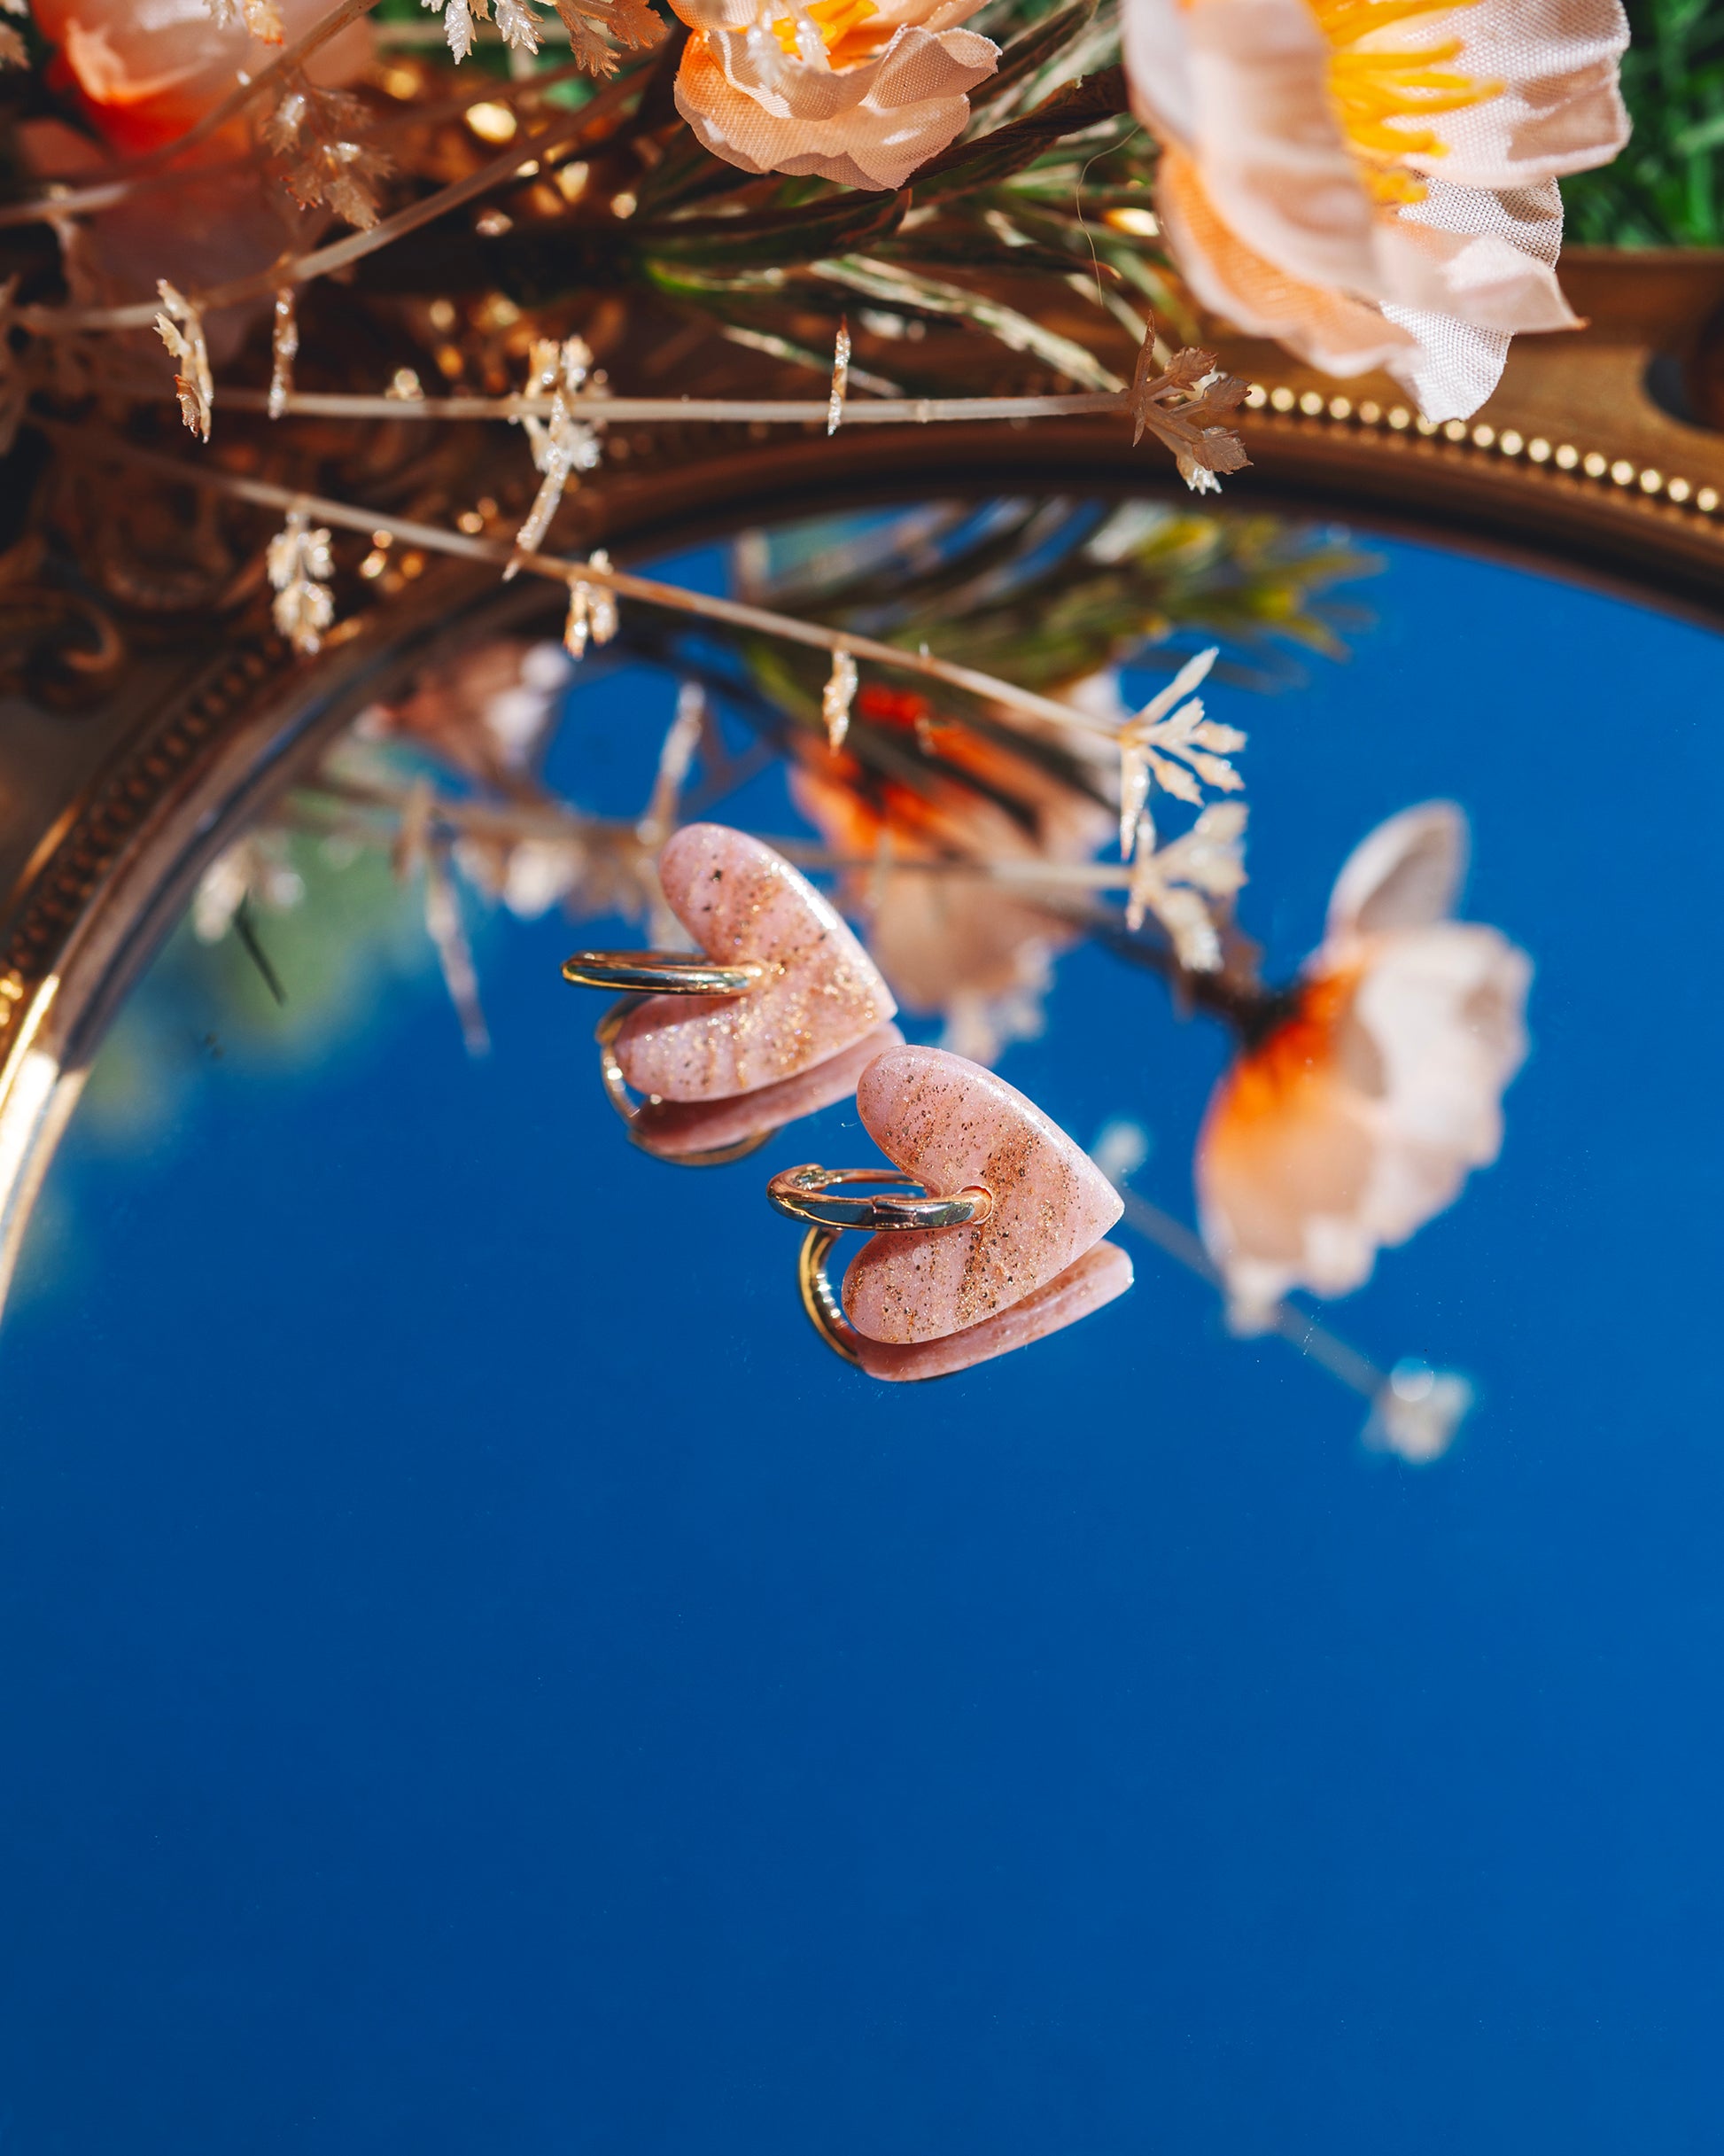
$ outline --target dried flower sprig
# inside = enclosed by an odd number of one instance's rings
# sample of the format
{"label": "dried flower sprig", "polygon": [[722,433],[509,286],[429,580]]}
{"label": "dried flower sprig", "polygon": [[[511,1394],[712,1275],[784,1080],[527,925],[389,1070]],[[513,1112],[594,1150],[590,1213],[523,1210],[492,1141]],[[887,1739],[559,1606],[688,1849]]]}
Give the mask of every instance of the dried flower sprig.
{"label": "dried flower sprig", "polygon": [[1246,383],[1221,370],[1213,354],[1195,347],[1174,351],[1163,369],[1157,366],[1153,323],[1145,331],[1137,362],[1130,397],[1136,447],[1146,430],[1154,433],[1174,455],[1180,475],[1195,493],[1220,491],[1217,475],[1245,469],[1250,463],[1237,431],[1228,423],[1246,395]]}
{"label": "dried flower sprig", "polygon": [[277,290],[273,307],[271,349],[272,367],[267,402],[268,416],[273,420],[282,417],[292,393],[293,366],[299,343],[294,290],[290,285]]}
{"label": "dried flower sprig", "polygon": [[211,436],[214,385],[201,310],[164,278],[157,283],[162,307],[156,315],[154,325],[170,355],[184,363],[185,371],[175,373],[175,388],[187,429],[206,442]]}
{"label": "dried flower sprig", "polygon": [[1152,780],[1170,794],[1192,806],[1201,806],[1203,784],[1224,792],[1240,791],[1244,783],[1225,757],[1246,746],[1246,736],[1239,730],[1205,718],[1203,703],[1190,694],[1206,679],[1218,655],[1218,647],[1199,653],[1119,732],[1122,856],[1131,860]]}
{"label": "dried flower sprig", "polygon": [[1138,818],[1136,854],[1127,902],[1127,926],[1135,933],[1148,910],[1167,930],[1181,966],[1192,972],[1219,971],[1223,955],[1209,900],[1224,900],[1235,895],[1246,880],[1242,852],[1247,811],[1243,803],[1223,803],[1207,807],[1188,831],[1157,850],[1153,823],[1146,810]]}
{"label": "dried flower sprig", "polygon": [[491,1040],[480,999],[478,973],[463,920],[458,888],[450,868],[447,846],[433,839],[423,850],[425,926],[435,948],[447,990],[460,1022],[467,1054],[477,1058],[489,1054]]}
{"label": "dried flower sprig", "polygon": [[459,891],[452,869],[449,836],[437,813],[437,796],[428,775],[416,777],[400,804],[400,817],[392,850],[392,863],[398,881],[407,884],[416,872],[423,872],[423,924],[437,954],[446,989],[459,1020],[467,1053],[476,1057],[488,1054],[491,1042],[479,997],[478,975],[462,915]]}
{"label": "dried flower sprig", "polygon": [[[565,648],[576,660],[584,657],[589,642],[598,646],[608,642],[616,635],[619,623],[615,596],[605,584],[590,581],[576,571],[569,579],[570,603],[563,639]],[[594,551],[586,567],[609,576],[612,569],[608,553],[602,549]]]}
{"label": "dried flower sprig", "polygon": [[847,396],[851,346],[848,318],[841,318],[835,335],[831,384],[827,412],[827,433],[829,438],[835,433],[843,418]]}
{"label": "dried flower sprig", "polygon": [[[634,49],[649,48],[663,38],[665,27],[644,0],[555,0],[555,12],[567,32],[572,58],[587,72],[608,78],[619,64],[615,44]],[[539,51],[541,23],[532,11],[542,0],[423,0],[423,4],[442,16],[449,51],[459,64],[473,51],[478,24],[493,19],[506,45],[533,55]]]}
{"label": "dried flower sprig", "polygon": [[319,90],[297,70],[288,74],[284,92],[261,128],[264,141],[279,161],[279,176],[294,200],[307,210],[323,204],[357,230],[370,230],[379,221],[377,185],[395,168],[391,156],[366,138],[370,124],[363,105],[341,91]]}
{"label": "dried flower sprig", "polygon": [[323,634],[334,620],[333,594],[327,580],[334,574],[330,529],[310,526],[308,509],[301,503],[290,510],[284,528],[269,542],[266,557],[268,576],[276,595],[272,608],[276,627],[298,652],[309,657],[320,649]]}
{"label": "dried flower sprig", "polygon": [[858,687],[858,670],[852,655],[841,646],[834,651],[832,667],[822,694],[822,717],[827,728],[829,748],[835,753],[842,746],[849,731],[851,704]]}
{"label": "dried flower sprig", "polygon": [[[548,417],[542,420],[530,413],[519,415],[528,433],[534,466],[542,476],[534,501],[516,536],[516,548],[524,554],[536,551],[546,537],[572,474],[596,469],[602,460],[602,449],[594,426],[574,416],[570,406],[587,381],[592,364],[592,351],[579,336],[571,336],[560,345],[551,339],[535,340],[532,347],[527,396],[532,399],[553,391]],[[518,564],[513,561],[505,572],[506,580],[515,576]]]}
{"label": "dried flower sprig", "polygon": [[656,850],[673,828],[680,794],[711,720],[705,689],[699,682],[686,680],[680,684],[673,719],[662,744],[651,796],[637,828],[642,844]]}

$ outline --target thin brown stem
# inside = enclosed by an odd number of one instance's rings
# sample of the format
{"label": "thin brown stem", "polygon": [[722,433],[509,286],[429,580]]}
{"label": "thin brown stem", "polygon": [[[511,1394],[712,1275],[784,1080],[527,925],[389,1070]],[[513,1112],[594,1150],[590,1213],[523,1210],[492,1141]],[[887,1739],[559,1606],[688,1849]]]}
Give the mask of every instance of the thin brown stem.
{"label": "thin brown stem", "polygon": [[[1126,401],[1114,393],[1085,393],[1068,396],[855,400],[846,401],[844,425],[958,423],[1126,413]],[[331,418],[515,422],[524,416],[548,418],[554,411],[553,399],[530,396],[418,398],[294,392],[288,396],[281,416]],[[727,424],[825,424],[827,401],[682,398],[594,397],[565,401],[563,409],[594,422],[625,424],[678,422]],[[264,391],[223,389],[220,401],[228,409],[268,410],[269,399]],[[153,385],[128,385],[125,393],[151,401],[166,400],[167,393]]]}
{"label": "thin brown stem", "polygon": [[[595,832],[624,836],[639,831],[639,820],[625,821],[588,816],[551,802],[493,803],[476,798],[437,797],[431,807],[437,819],[458,832],[507,840],[575,838]],[[985,856],[912,859],[894,856],[889,874],[929,876],[1026,887],[1080,888],[1097,891],[1126,887],[1131,872],[1128,866],[1101,862],[1060,862]],[[823,874],[877,874],[881,867],[877,856],[845,856],[808,841],[773,835],[767,843],[798,867]],[[321,775],[312,787],[299,790],[330,801],[384,813],[401,812],[405,798],[387,788]]]}
{"label": "thin brown stem", "polygon": [[[1387,1374],[1304,1311],[1283,1300],[1270,1307],[1269,1327],[1367,1401],[1377,1401],[1388,1383]],[[1128,1225],[1202,1280],[1224,1292],[1225,1278],[1198,1236],[1170,1215],[1142,1197],[1122,1178],[1114,1179]]]}
{"label": "thin brown stem", "polygon": [[188,172],[162,167],[128,177],[115,177],[76,190],[67,189],[61,194],[34,198],[27,203],[0,205],[0,228],[38,222],[50,223],[75,214],[99,212],[138,192],[182,185],[190,181],[227,178],[240,172],[254,169],[248,160],[235,158],[217,164],[199,166]]}

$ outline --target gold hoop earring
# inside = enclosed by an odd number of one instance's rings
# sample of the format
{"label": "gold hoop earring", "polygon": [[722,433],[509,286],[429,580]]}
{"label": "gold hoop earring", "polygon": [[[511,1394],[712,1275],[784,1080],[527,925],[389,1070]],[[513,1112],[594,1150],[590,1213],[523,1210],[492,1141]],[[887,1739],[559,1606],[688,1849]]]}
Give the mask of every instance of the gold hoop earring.
{"label": "gold hoop earring", "polygon": [[[897,1166],[831,1170],[812,1164],[780,1171],[769,1180],[766,1195],[775,1210],[808,1226],[798,1254],[798,1293],[809,1321],[832,1351],[880,1380],[906,1382],[953,1374],[1060,1331],[1125,1291],[1133,1279],[1130,1257],[1101,1238],[1121,1212],[1118,1195],[1071,1140],[1021,1094],[983,1068],[939,1049],[900,1046],[876,1055],[857,1080],[857,1105],[865,1126]],[[838,1236],[852,1230],[870,1235],[839,1290],[827,1267]]]}
{"label": "gold hoop earring", "polygon": [[734,995],[747,992],[768,971],[765,964],[751,961],[726,965],[692,954],[630,951],[623,952],[577,952],[563,963],[562,977],[572,985],[623,990],[643,999],[648,994],[706,995]]}
{"label": "gold hoop earring", "polygon": [[[951,1196],[932,1195],[918,1179],[895,1169],[827,1169],[811,1164],[779,1171],[768,1181],[768,1201],[784,1216],[836,1231],[856,1229],[874,1233],[929,1232],[984,1223],[992,1216],[994,1195],[983,1186],[971,1186]],[[882,1184],[901,1187],[912,1183],[921,1195],[892,1195],[865,1198],[830,1195],[835,1187]]]}
{"label": "gold hoop earring", "polygon": [[749,836],[717,825],[692,824],[673,834],[658,858],[658,879],[664,899],[700,949],[692,952],[582,951],[570,957],[562,971],[571,985],[627,991],[598,1027],[602,1076],[608,1097],[642,1149],[680,1164],[716,1165],[744,1156],[786,1123],[847,1097],[872,1056],[902,1039],[890,1021],[897,1007],[881,977],[830,903],[773,849]]}
{"label": "gold hoop earring", "polygon": [[860,1365],[859,1336],[843,1312],[842,1303],[827,1273],[826,1262],[842,1231],[834,1228],[816,1226],[809,1229],[799,1248],[797,1278],[802,1306],[816,1331],[832,1350],[854,1366]]}
{"label": "gold hoop earring", "polygon": [[[864,1365],[863,1337],[850,1322],[827,1271],[827,1258],[845,1230],[881,1234],[930,1233],[985,1222],[993,1210],[993,1194],[982,1186],[970,1187],[949,1199],[931,1195],[921,1184],[894,1169],[830,1170],[811,1164],[779,1171],[767,1183],[768,1202],[784,1216],[810,1225],[798,1250],[798,1289],[805,1314],[827,1345],[851,1365]],[[833,1194],[863,1185],[898,1186],[889,1195],[863,1197]],[[920,1195],[908,1195],[903,1187],[913,1183]]]}
{"label": "gold hoop earring", "polygon": [[675,1119],[664,1115],[668,1105],[654,1095],[638,1101],[633,1097],[616,1054],[615,1044],[626,1016],[648,999],[645,992],[624,996],[610,1008],[595,1030],[594,1039],[599,1047],[602,1081],[607,1100],[626,1125],[632,1142],[655,1158],[674,1166],[695,1168],[723,1166],[757,1152],[780,1126],[770,1122],[725,1144],[682,1151],[664,1140],[675,1132]]}

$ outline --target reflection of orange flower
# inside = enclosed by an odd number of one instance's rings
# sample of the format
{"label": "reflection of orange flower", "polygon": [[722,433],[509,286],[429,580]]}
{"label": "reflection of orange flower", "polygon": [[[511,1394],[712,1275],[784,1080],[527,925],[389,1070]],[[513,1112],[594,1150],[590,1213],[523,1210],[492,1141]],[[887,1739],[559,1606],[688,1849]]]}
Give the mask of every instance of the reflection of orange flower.
{"label": "reflection of orange flower", "polygon": [[790,774],[793,798],[837,852],[881,864],[850,879],[850,904],[866,917],[866,944],[905,1011],[917,1015],[941,1014],[948,1023],[944,1045],[978,1062],[992,1062],[1006,1040],[1039,1031],[1039,1003],[1052,958],[1073,939],[1051,915],[980,877],[901,867],[941,860],[1089,860],[1115,825],[1113,813],[1006,743],[936,720],[928,701],[915,691],[865,682],[855,699],[856,718],[904,736],[905,752],[923,759],[913,783],[871,772],[851,751],[798,743],[802,759]]}
{"label": "reflection of orange flower", "polygon": [[1308,965],[1293,1015],[1226,1073],[1212,1098],[1199,1142],[1195,1173],[1205,1241],[1225,1274],[1237,1319],[1248,1327],[1292,1288],[1337,1296],[1369,1279],[1378,1249],[1400,1244],[1456,1198],[1469,1170],[1491,1164],[1502,1146],[1501,1094],[1525,1056],[1522,1013],[1531,970],[1526,956],[1492,928],[1446,919],[1464,863],[1465,824],[1457,809],[1438,803],[1393,818],[1358,847],[1337,882],[1324,945]]}

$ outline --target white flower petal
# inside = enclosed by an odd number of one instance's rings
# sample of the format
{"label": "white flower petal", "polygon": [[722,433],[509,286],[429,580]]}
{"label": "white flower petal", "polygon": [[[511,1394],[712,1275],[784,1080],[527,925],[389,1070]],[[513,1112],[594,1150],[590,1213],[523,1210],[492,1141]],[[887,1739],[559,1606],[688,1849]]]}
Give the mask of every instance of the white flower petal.
{"label": "white flower petal", "polygon": [[1626,144],[1630,127],[1617,82],[1619,63],[1629,43],[1629,27],[1619,0],[1477,0],[1434,23],[1408,26],[1461,37],[1464,48],[1453,67],[1475,80],[1503,83],[1501,94],[1441,119],[1439,130],[1447,147],[1441,160],[1412,156],[1408,162],[1456,184],[1495,190],[1523,187],[1607,163]]}
{"label": "white flower petal", "polygon": [[1436,801],[1405,810],[1379,825],[1354,850],[1337,877],[1328,907],[1325,946],[1354,935],[1430,924],[1448,917],[1458,897],[1467,862],[1469,835],[1464,813],[1453,803]]}

